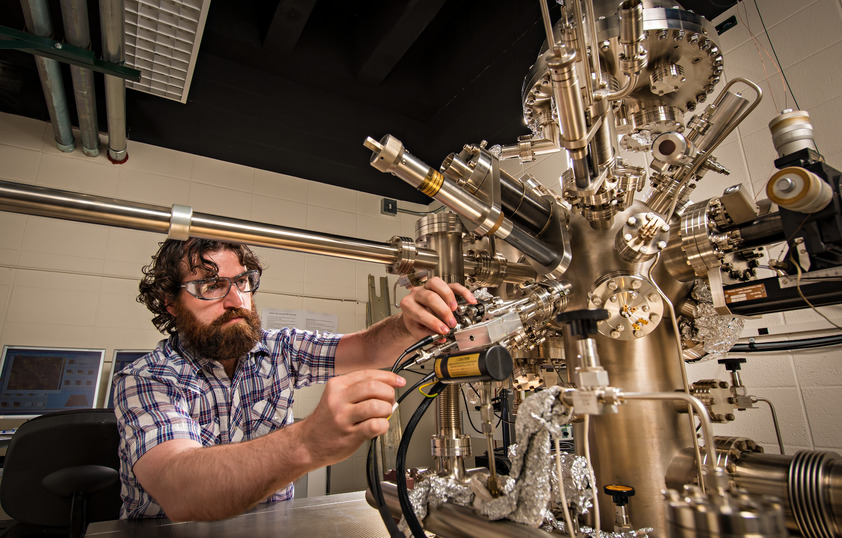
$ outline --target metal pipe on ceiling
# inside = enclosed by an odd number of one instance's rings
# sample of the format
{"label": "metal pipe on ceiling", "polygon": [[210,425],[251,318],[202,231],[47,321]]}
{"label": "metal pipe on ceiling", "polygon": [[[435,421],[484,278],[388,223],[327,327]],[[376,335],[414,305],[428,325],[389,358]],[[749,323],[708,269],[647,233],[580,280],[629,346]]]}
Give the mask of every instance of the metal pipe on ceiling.
{"label": "metal pipe on ceiling", "polygon": [[[73,135],[60,67],[57,61],[39,56],[34,56],[35,61],[45,98],[54,133],[56,145],[62,152],[72,152],[75,148],[75,140]],[[42,37],[52,38],[53,30],[48,7],[46,0],[20,0],[27,28],[32,34]]]}
{"label": "metal pipe on ceiling", "polygon": [[[128,158],[126,136],[125,80],[121,78],[105,74],[105,92],[108,126],[108,159],[117,164],[125,162]],[[123,0],[100,1],[100,15],[103,51],[103,60],[122,65],[124,61],[124,5]]]}
{"label": "metal pipe on ceiling", "polygon": [[[81,134],[82,148],[85,155],[92,157],[98,156],[100,152],[99,135],[93,71],[74,65],[70,66],[78,119]],[[86,0],[61,0],[61,8],[66,40],[69,44],[89,50],[91,43],[87,4]]]}

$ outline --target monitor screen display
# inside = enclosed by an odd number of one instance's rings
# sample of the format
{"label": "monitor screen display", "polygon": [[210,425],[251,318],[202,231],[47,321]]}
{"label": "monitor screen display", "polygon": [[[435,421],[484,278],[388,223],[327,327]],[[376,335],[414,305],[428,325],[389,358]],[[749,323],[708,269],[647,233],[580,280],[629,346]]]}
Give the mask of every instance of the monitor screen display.
{"label": "monitor screen display", "polygon": [[110,384],[109,382],[105,400],[105,407],[111,409],[114,407],[113,396],[113,383],[115,374],[119,372],[125,367],[146,354],[150,353],[150,350],[114,350],[113,363]]}
{"label": "monitor screen display", "polygon": [[96,406],[99,383],[105,350],[99,349],[72,349],[8,346],[4,346],[0,367],[0,414],[21,417],[35,416],[61,410],[92,408]]}

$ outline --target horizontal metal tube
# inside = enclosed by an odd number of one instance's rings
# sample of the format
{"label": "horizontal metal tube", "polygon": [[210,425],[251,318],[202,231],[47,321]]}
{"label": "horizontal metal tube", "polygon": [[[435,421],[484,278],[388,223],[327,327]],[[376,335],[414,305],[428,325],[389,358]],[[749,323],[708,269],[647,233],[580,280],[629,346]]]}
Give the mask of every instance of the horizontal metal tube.
{"label": "horizontal metal tube", "polygon": [[[222,217],[195,212],[191,221],[190,232],[191,237],[219,240],[314,254],[318,254],[359,261],[388,264],[396,262],[396,248],[389,243],[382,243],[329,234],[317,233],[305,230],[262,224],[244,220]],[[422,269],[429,269],[436,266],[438,257],[434,252],[419,249],[415,267]]]}
{"label": "horizontal metal tube", "polygon": [[[166,207],[132,202],[4,181],[0,181],[0,210],[167,234],[170,228],[171,209]],[[388,264],[394,263],[398,257],[398,248],[389,243],[381,243],[254,222],[193,212],[189,227],[189,236],[234,242],[300,252],[325,255],[359,261]],[[438,257],[436,253],[427,249],[417,249],[415,267],[421,269],[431,269],[437,265]]]}
{"label": "horizontal metal tube", "polygon": [[113,226],[160,233],[167,233],[169,229],[170,209],[162,206],[126,202],[109,198],[89,195],[37,186],[25,185],[0,180],[0,210],[18,213]]}

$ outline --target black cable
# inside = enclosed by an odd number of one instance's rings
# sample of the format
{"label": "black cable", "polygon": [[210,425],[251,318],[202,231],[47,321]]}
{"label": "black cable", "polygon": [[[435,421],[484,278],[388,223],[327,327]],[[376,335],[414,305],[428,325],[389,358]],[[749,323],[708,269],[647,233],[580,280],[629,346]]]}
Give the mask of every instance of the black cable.
{"label": "black cable", "polygon": [[391,371],[394,373],[400,370],[396,370],[402,359],[414,351],[432,343],[438,338],[440,338],[440,335],[430,335],[423,338],[406,349],[396,360]]}
{"label": "black cable", "polygon": [[[376,442],[377,438],[371,440],[368,454],[366,462],[366,475],[368,488],[372,493],[376,506],[385,525],[393,538],[398,537],[404,538],[404,536],[397,527],[384,499],[376,461]],[[418,381],[408,389],[398,398],[397,403],[400,404],[406,397],[423,384],[427,382],[435,376],[434,371]]]}
{"label": "black cable", "polygon": [[377,508],[384,524],[389,532],[390,537],[395,538],[405,538],[404,534],[399,530],[389,509],[385,502],[379,477],[377,470],[376,455],[376,442],[377,438],[371,440],[368,455],[366,462],[366,473],[369,491],[371,491]]}
{"label": "black cable", "polygon": [[[411,437],[415,429],[434,398],[430,397],[424,399],[416,410],[408,423],[400,442],[396,458],[397,484],[398,496],[403,514],[414,538],[426,538],[426,535],[416,515],[409,499],[406,480],[406,455]],[[444,387],[443,383],[437,382],[431,390],[430,394],[436,396]]]}
{"label": "black cable", "polygon": [[753,0],[761,23],[768,40],[776,61],[778,64],[780,72],[792,97],[796,107],[796,110],[800,110],[797,100],[792,90],[789,82],[786,76],[773,44],[767,28],[764,21],[756,0]]}
{"label": "black cable", "polygon": [[736,344],[728,351],[734,353],[767,352],[772,351],[788,351],[824,347],[842,344],[842,334],[789,341],[759,342],[754,342],[746,344]]}
{"label": "black cable", "polygon": [[409,388],[398,398],[397,403],[399,404],[408,396],[422,385],[435,377],[435,372],[431,372],[417,382]]}
{"label": "black cable", "polygon": [[413,365],[418,358],[420,354],[416,353],[400,364],[393,366],[393,372],[398,373],[404,370]]}

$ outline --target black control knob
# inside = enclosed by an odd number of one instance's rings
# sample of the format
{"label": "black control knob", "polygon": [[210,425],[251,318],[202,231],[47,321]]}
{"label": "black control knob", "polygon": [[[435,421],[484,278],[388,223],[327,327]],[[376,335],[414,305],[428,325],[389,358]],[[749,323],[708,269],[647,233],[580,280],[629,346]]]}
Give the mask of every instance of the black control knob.
{"label": "black control knob", "polygon": [[629,503],[629,497],[636,495],[635,494],[635,489],[629,486],[617,484],[608,484],[610,485],[605,485],[603,489],[605,494],[611,496],[614,504],[618,506],[623,506]]}
{"label": "black control knob", "polygon": [[608,311],[604,309],[584,309],[564,312],[556,316],[556,321],[560,323],[566,323],[570,325],[572,335],[581,338],[590,338],[598,333],[597,322],[608,319],[610,315]]}
{"label": "black control knob", "polygon": [[717,361],[720,364],[724,364],[727,370],[732,372],[742,370],[740,365],[747,362],[745,358],[724,358]]}

